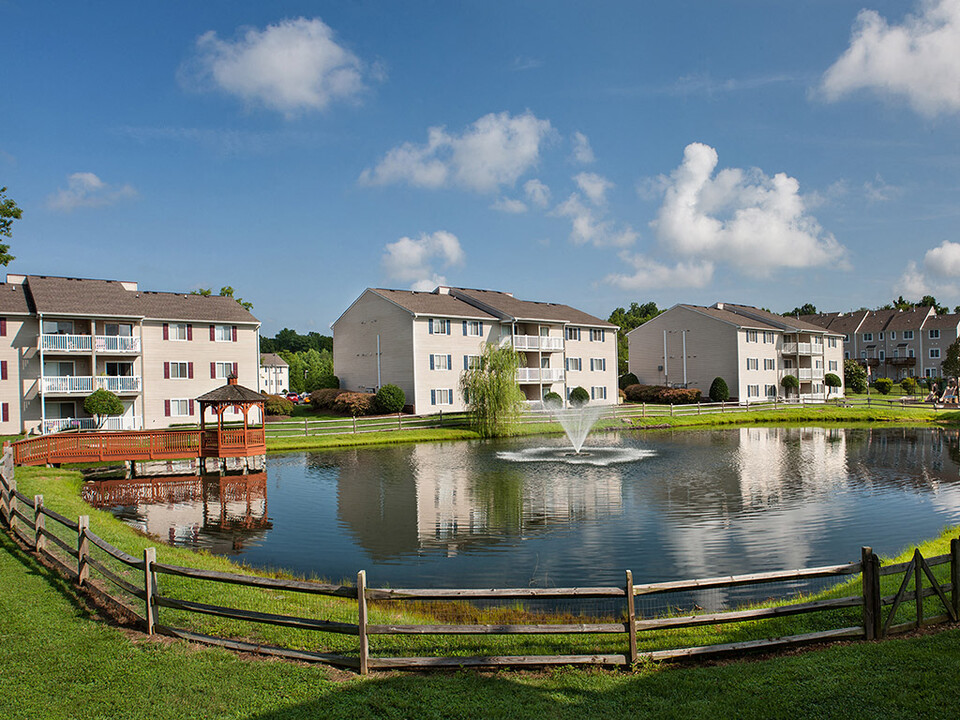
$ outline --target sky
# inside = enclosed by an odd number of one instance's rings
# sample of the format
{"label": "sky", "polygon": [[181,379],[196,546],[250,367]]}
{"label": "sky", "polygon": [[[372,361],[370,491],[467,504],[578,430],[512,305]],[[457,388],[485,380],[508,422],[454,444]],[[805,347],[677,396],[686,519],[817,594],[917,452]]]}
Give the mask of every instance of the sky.
{"label": "sky", "polygon": [[430,289],[439,284],[502,290],[524,299],[568,304],[603,318],[629,303],[744,303],[783,312],[808,302],[827,312],[932,295],[952,308],[960,298],[960,0],[855,0],[655,2],[370,2],[59,2],[0,0],[3,99],[0,103],[0,184],[24,211],[13,227],[11,273],[136,280],[142,289],[180,291],[231,286],[253,306],[267,337],[284,327],[329,334],[330,325],[366,287]]}

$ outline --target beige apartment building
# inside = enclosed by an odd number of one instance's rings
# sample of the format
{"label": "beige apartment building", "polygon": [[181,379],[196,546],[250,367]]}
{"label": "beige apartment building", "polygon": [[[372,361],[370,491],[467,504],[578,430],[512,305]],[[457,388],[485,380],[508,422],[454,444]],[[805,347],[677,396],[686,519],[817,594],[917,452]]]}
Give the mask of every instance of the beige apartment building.
{"label": "beige apartment building", "polygon": [[140,290],[136,282],[9,274],[0,288],[0,430],[6,434],[25,432],[49,433],[69,429],[96,428],[96,420],[83,411],[83,400],[95,390],[103,388],[116,394],[125,405],[123,415],[106,421],[104,429],[153,429],[200,421],[195,398],[225,383],[228,375],[236,374],[240,384],[257,388],[259,368],[259,321],[232,298]]}
{"label": "beige apartment building", "polygon": [[855,359],[869,370],[871,379],[885,377],[898,381],[906,377],[939,377],[942,373],[941,365],[949,345],[957,340],[960,327],[960,314],[937,315],[932,307],[915,307],[909,310],[896,309],[872,311],[861,310],[847,313],[826,313],[804,316],[800,319],[844,336],[844,359]]}
{"label": "beige apartment building", "polygon": [[290,388],[289,365],[282,357],[274,353],[264,353],[260,356],[259,391],[269,394],[276,395],[287,393]]}
{"label": "beige apartment building", "polygon": [[593,404],[617,404],[616,326],[565,305],[521,300],[508,293],[486,290],[439,287],[431,292],[378,289],[368,289],[333,323],[335,371],[344,389],[370,391],[389,383],[403,388],[407,402],[418,413],[465,410],[466,404],[459,389],[460,374],[477,362],[485,344],[511,344],[521,355],[523,362],[516,379],[528,402],[537,404],[547,392],[555,392],[565,399],[573,388],[581,386],[589,393]]}
{"label": "beige apartment building", "polygon": [[[800,383],[799,396],[805,399],[823,399],[828,395],[824,380],[826,374],[833,373],[843,380],[842,359],[842,337],[815,325],[792,318],[785,318],[753,307],[726,303],[717,303],[710,307],[679,304],[628,333],[629,369],[642,384],[697,388],[706,396],[715,377],[723,377],[731,396],[743,403],[757,402],[785,396],[780,381],[787,375],[794,375]],[[833,392],[843,393],[842,387]]]}

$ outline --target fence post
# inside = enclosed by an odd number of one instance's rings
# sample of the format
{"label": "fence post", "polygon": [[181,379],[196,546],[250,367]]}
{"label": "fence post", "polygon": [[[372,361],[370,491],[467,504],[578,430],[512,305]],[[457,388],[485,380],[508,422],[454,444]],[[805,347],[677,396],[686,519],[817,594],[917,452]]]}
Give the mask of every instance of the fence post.
{"label": "fence post", "polygon": [[922,571],[921,564],[923,559],[919,549],[916,547],[914,555],[915,594],[916,614],[916,628],[918,629],[922,626],[923,612],[922,583]]}
{"label": "fence post", "polygon": [[673,417],[674,413],[674,407],[672,403],[669,405],[670,411],[670,417]]}
{"label": "fence post", "polygon": [[632,574],[632,570],[626,570],[626,581],[627,617],[627,627],[629,642],[629,663],[632,665],[636,663],[638,658],[637,645],[637,636],[635,606],[634,588]]}
{"label": "fence post", "polygon": [[720,411],[722,415],[724,412],[725,405],[725,401],[721,400],[721,409]]}
{"label": "fence post", "polygon": [[89,516],[79,516],[78,521],[78,586],[83,587],[89,576],[89,568],[87,562],[87,557],[89,554],[89,542],[86,537],[85,533],[89,526]]}
{"label": "fence post", "polygon": [[398,430],[402,430],[402,413],[398,411]]}
{"label": "fence post", "polygon": [[45,517],[41,511],[43,506],[43,495],[34,495],[34,502],[35,516],[34,523],[35,549],[38,554],[45,548],[45,539],[42,534],[45,527]]}
{"label": "fence post", "polygon": [[11,531],[15,531],[17,521],[16,510],[18,501],[16,497],[17,487],[15,479],[11,477],[8,481],[9,489],[7,497],[8,501],[7,505],[8,521]]}
{"label": "fence post", "polygon": [[155,628],[156,620],[153,600],[156,591],[153,565],[156,560],[156,552],[154,547],[144,548],[144,571],[145,609],[146,631],[149,636],[155,634]]}
{"label": "fence post", "polygon": [[368,672],[368,656],[369,652],[367,630],[367,609],[365,593],[366,589],[366,585],[365,570],[359,570],[357,577],[358,621],[358,630],[360,646],[359,651],[360,674],[365,676]]}
{"label": "fence post", "polygon": [[643,401],[642,404],[642,410],[641,417],[645,417],[645,401]]}
{"label": "fence post", "polygon": [[701,405],[699,400],[697,403],[697,414],[700,415],[701,413]]}
{"label": "fence post", "polygon": [[304,421],[304,437],[308,436],[308,421],[306,418]]}
{"label": "fence post", "polygon": [[881,604],[879,566],[879,558],[873,554],[871,546],[861,547],[862,583],[863,609],[863,621],[866,640],[873,640],[879,637],[881,621]]}
{"label": "fence post", "polygon": [[439,412],[439,425],[442,426],[443,420],[443,415],[442,408]]}
{"label": "fence post", "polygon": [[950,549],[951,557],[951,571],[952,601],[956,616],[960,617],[960,538],[951,539]]}
{"label": "fence post", "polygon": [[357,431],[356,420],[356,416],[354,415],[352,419],[353,427],[353,432],[355,435]]}

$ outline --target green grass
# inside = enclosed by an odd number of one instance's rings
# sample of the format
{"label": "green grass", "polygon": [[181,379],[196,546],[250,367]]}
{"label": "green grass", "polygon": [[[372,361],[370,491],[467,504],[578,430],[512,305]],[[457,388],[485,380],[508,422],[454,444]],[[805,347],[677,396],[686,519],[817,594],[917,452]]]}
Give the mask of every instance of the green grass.
{"label": "green grass", "polygon": [[146,719],[240,718],[282,720],[309,718],[506,718],[580,720],[585,717],[676,718],[861,718],[955,717],[960,701],[960,630],[878,643],[854,643],[765,660],[678,668],[642,664],[633,673],[563,668],[544,672],[449,672],[426,674],[384,673],[362,678],[302,664],[251,659],[217,649],[199,648],[178,642],[152,641],[96,620],[70,585],[41,567],[0,532],[0,716],[8,720],[85,718]]}

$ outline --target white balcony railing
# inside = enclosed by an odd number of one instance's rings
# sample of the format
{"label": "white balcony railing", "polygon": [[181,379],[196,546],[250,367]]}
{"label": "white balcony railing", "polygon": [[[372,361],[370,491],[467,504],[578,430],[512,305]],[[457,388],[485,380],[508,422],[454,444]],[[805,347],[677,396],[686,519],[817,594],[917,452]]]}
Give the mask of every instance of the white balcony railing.
{"label": "white balcony railing", "polygon": [[96,386],[114,393],[138,393],[141,389],[141,376],[100,376],[96,378]]}
{"label": "white balcony railing", "polygon": [[[50,434],[58,432],[76,430],[87,430],[98,429],[96,418],[64,418],[46,420],[43,424],[43,434]],[[138,430],[142,429],[141,419],[137,417],[111,417],[106,419],[99,429],[108,430]]]}
{"label": "white balcony railing", "polygon": [[96,378],[87,376],[43,376],[41,385],[43,394],[89,394],[95,389],[105,389],[114,393],[140,393],[142,384],[140,376],[101,376]]}
{"label": "white balcony railing", "polygon": [[805,380],[822,380],[824,377],[824,369],[808,368],[800,368],[798,371],[798,379],[802,381]]}
{"label": "white balcony railing", "polygon": [[92,348],[92,336],[88,335],[48,334],[44,334],[40,336],[40,348],[46,351],[65,352],[90,352]]}
{"label": "white balcony railing", "polygon": [[513,345],[516,350],[537,350],[562,351],[564,346],[562,337],[553,337],[529,335],[513,335]]}
{"label": "white balcony railing", "polygon": [[563,380],[564,376],[564,370],[560,368],[520,368],[517,372],[517,378],[518,382],[558,382]]}
{"label": "white balcony railing", "polygon": [[97,335],[94,344],[97,352],[118,353],[140,353],[140,337],[124,336]]}
{"label": "white balcony railing", "polygon": [[788,355],[816,355],[823,354],[823,343],[784,343],[782,347],[782,353]]}

